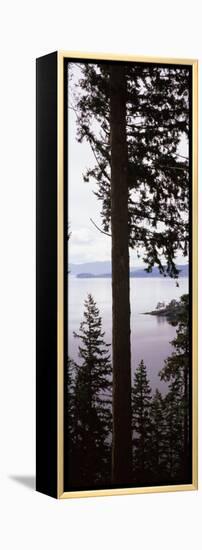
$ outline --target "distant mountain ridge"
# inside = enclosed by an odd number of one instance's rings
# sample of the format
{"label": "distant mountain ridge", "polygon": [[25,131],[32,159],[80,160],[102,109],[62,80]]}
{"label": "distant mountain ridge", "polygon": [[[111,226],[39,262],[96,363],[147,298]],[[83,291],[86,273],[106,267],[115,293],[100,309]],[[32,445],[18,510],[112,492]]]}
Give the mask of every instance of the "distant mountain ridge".
{"label": "distant mountain ridge", "polygon": [[[111,262],[88,262],[90,263],[78,264],[69,264],[69,270],[70,274],[75,276],[78,278],[111,278]],[[151,273],[147,273],[144,268],[137,268],[131,267],[130,272],[130,277],[141,278],[148,278],[148,277],[152,278],[163,277],[159,272],[158,268],[154,267]],[[189,265],[187,264],[177,266],[180,271],[179,277],[188,277]]]}
{"label": "distant mountain ridge", "polygon": [[95,262],[89,262],[78,264],[69,263],[68,269],[72,275],[76,275],[80,273],[85,273],[89,274],[98,275],[107,273],[110,274],[111,272],[111,262],[109,261],[99,261]]}

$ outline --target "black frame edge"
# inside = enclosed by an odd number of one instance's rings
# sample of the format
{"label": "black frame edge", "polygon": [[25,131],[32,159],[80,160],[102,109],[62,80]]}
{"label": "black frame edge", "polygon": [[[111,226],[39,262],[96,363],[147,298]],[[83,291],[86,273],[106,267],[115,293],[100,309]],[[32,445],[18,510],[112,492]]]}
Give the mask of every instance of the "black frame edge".
{"label": "black frame edge", "polygon": [[53,497],[57,498],[57,52],[36,59],[36,490]]}

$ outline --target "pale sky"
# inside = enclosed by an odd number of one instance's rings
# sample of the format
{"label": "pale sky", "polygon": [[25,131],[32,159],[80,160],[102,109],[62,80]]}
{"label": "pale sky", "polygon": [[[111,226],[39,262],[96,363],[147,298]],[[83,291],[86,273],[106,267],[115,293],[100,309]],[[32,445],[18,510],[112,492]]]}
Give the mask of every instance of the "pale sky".
{"label": "pale sky", "polygon": [[100,233],[93,225],[90,220],[91,217],[99,227],[101,227],[100,212],[101,203],[93,193],[93,190],[97,191],[97,185],[90,182],[86,184],[83,180],[83,174],[87,168],[94,165],[95,160],[89,144],[85,140],[81,144],[76,141],[76,117],[73,111],[69,109],[68,140],[68,156],[69,160],[68,165],[68,220],[70,225],[71,237],[69,243],[69,263],[82,263],[88,261],[110,260],[111,248],[111,238]]}
{"label": "pale sky", "polygon": [[[78,143],[76,139],[76,116],[73,110],[69,109],[68,114],[68,222],[70,226],[71,236],[68,247],[69,253],[69,263],[81,263],[95,261],[105,261],[111,259],[111,238],[99,232],[93,225],[90,220],[91,217],[97,225],[102,229],[100,211],[102,204],[94,194],[93,190],[97,191],[97,185],[91,181],[87,183],[83,181],[83,175],[86,169],[94,166],[95,160],[89,144],[85,141]],[[130,264],[134,267],[144,265],[141,258],[137,258],[135,251],[130,251]],[[187,156],[187,143],[183,142],[180,148],[180,153]],[[187,259],[180,255],[177,259],[177,263],[186,263]]]}

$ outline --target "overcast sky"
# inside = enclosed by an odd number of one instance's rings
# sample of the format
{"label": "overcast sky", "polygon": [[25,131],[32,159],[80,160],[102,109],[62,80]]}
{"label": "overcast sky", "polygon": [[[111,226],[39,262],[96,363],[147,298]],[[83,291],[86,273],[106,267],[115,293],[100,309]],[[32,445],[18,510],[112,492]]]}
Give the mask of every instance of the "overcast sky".
{"label": "overcast sky", "polygon": [[[94,194],[92,190],[97,190],[97,185],[90,182],[86,184],[83,180],[83,174],[88,167],[94,166],[95,160],[89,144],[85,141],[78,143],[76,139],[76,116],[73,110],[69,109],[68,114],[68,221],[70,225],[71,237],[69,243],[69,263],[79,263],[110,260],[111,254],[111,238],[99,232],[93,225],[90,220],[91,217],[97,225],[101,228],[101,219],[100,215],[101,203]],[[130,260],[131,266],[139,266],[143,265],[141,258],[137,258],[135,251],[130,251]],[[187,155],[187,144],[183,143],[180,150],[181,154]],[[186,259],[181,256],[176,260],[180,263],[186,263]]]}
{"label": "overcast sky", "polygon": [[71,236],[69,243],[69,263],[82,263],[88,261],[110,260],[111,248],[111,238],[100,233],[93,225],[90,220],[91,217],[99,227],[101,227],[100,212],[101,203],[94,194],[92,190],[97,190],[96,184],[83,182],[83,174],[86,168],[93,167],[95,160],[89,144],[85,141],[81,144],[76,141],[76,117],[73,111],[69,109],[68,121],[69,119],[68,128],[68,218],[70,226]]}

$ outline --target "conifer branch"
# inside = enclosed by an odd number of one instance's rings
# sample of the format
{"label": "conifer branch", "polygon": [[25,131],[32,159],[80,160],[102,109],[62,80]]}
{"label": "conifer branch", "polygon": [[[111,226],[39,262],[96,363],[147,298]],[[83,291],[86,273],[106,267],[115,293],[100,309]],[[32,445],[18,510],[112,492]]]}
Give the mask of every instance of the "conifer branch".
{"label": "conifer branch", "polygon": [[91,223],[95,226],[98,231],[103,234],[109,236],[107,237],[112,237],[112,236],[111,234],[104,231],[100,228],[99,228],[95,222],[94,222],[92,218],[90,218]]}

